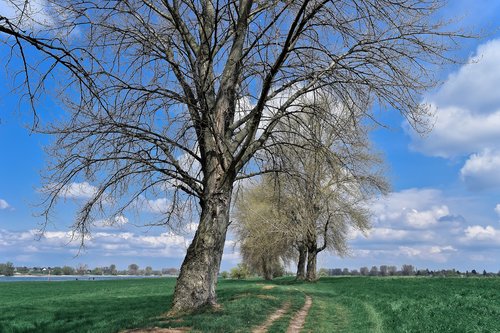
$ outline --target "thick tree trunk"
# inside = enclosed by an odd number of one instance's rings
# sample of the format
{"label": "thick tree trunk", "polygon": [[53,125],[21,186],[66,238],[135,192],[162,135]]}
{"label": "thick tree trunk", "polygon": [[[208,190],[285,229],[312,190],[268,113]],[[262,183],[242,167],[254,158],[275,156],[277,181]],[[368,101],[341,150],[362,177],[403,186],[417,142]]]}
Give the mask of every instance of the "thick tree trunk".
{"label": "thick tree trunk", "polygon": [[316,270],[317,268],[317,251],[315,246],[314,249],[310,249],[308,252],[307,265],[307,271],[306,280],[309,281],[313,281],[317,280]]}
{"label": "thick tree trunk", "polygon": [[229,213],[232,190],[232,183],[224,191],[220,191],[211,195],[208,199],[203,201],[200,222],[197,230],[192,242],[189,247],[185,258],[182,265],[175,289],[171,312],[175,313],[182,312],[189,312],[204,306],[211,306],[216,305],[216,287],[219,269],[223,252],[227,229],[229,224]]}
{"label": "thick tree trunk", "polygon": [[298,249],[299,251],[299,256],[297,266],[296,280],[304,280],[306,276],[305,272],[307,256],[307,247],[304,245],[300,245]]}

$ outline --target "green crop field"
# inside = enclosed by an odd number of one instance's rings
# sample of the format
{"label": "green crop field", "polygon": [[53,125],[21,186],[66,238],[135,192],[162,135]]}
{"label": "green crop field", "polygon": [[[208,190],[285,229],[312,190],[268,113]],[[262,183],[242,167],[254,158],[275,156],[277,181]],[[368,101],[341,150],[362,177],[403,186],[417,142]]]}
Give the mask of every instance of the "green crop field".
{"label": "green crop field", "polygon": [[221,280],[217,291],[221,307],[186,316],[170,317],[163,316],[168,309],[175,283],[175,279],[149,279],[106,281],[16,282],[0,284],[0,332],[118,332],[122,330],[141,327],[181,327],[190,328],[192,332],[248,332],[266,321],[269,315],[286,303],[288,307],[283,316],[268,326],[268,332],[285,332],[293,315],[304,305],[306,294],[312,298],[312,305],[306,318],[302,332],[500,332],[500,278],[386,278],[346,277],[342,278],[324,278],[315,283],[296,283],[290,279],[283,279],[270,283],[259,280]]}

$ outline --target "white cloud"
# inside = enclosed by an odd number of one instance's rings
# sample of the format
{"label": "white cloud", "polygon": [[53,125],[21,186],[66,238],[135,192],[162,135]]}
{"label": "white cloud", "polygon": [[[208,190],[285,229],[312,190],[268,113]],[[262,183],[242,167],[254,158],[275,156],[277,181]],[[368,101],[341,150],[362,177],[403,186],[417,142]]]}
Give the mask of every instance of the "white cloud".
{"label": "white cloud", "polygon": [[500,169],[500,152],[493,151],[488,149],[485,149],[479,153],[471,155],[460,171],[460,177],[470,189],[477,190],[498,187],[500,186],[500,173],[498,172]]}
{"label": "white cloud", "polygon": [[455,72],[451,74],[437,92],[427,97],[424,102],[430,105],[436,114],[435,123],[432,131],[427,137],[422,137],[408,129],[412,139],[411,148],[427,155],[448,158],[469,157],[459,174],[469,189],[478,190],[486,188],[500,187],[500,177],[496,171],[500,165],[500,100],[500,95],[497,90],[500,85],[500,39],[496,39],[479,46],[475,54],[470,61]]}
{"label": "white cloud", "polygon": [[412,148],[428,155],[449,158],[460,156],[465,156],[478,151],[485,147],[498,148],[498,142],[500,135],[498,129],[500,125],[500,110],[487,114],[466,109],[460,106],[442,107],[433,105],[436,114],[436,118],[434,126],[430,134],[422,138],[413,133],[413,139]]}
{"label": "white cloud", "polygon": [[447,206],[443,205],[444,206],[434,206],[427,210],[421,211],[415,210],[417,209],[412,209],[406,212],[405,216],[405,220],[407,224],[413,227],[420,228],[427,228],[437,224],[440,218],[444,217],[450,214]]}
{"label": "white cloud", "polygon": [[97,192],[98,188],[92,185],[87,182],[77,183],[79,182],[74,182],[64,186],[60,192],[60,196],[67,199],[89,199],[93,197]]}
{"label": "white cloud", "polygon": [[393,228],[397,225],[403,224],[408,227],[422,229],[437,225],[440,219],[450,214],[449,209],[446,205],[442,204],[443,199],[440,191],[433,189],[409,189],[398,192],[394,192],[385,197],[379,198],[371,207],[375,219],[374,224],[377,226],[388,226]]}
{"label": "white cloud", "polygon": [[123,215],[119,215],[109,219],[104,219],[98,220],[94,222],[94,226],[100,229],[105,229],[120,228],[126,225],[129,221],[129,219]]}
{"label": "white cloud", "polygon": [[55,19],[49,11],[54,8],[45,0],[18,1],[15,6],[11,1],[4,0],[0,0],[0,9],[1,15],[12,21],[16,24],[20,23],[22,28],[25,29],[36,30],[43,26],[47,27],[51,27],[55,25]]}
{"label": "white cloud", "polygon": [[8,202],[2,199],[0,199],[0,210],[6,209],[10,208],[10,205],[7,203]]}
{"label": "white cloud", "polygon": [[470,226],[466,228],[464,232],[465,236],[462,240],[466,242],[479,242],[477,243],[486,242],[495,242],[500,248],[500,230],[496,229],[491,226],[486,226],[486,227],[478,225],[473,225],[475,226]]}
{"label": "white cloud", "polygon": [[387,228],[373,228],[367,232],[367,238],[371,240],[391,240],[391,241],[404,239],[405,238],[409,236],[409,232],[406,230],[402,230]]}
{"label": "white cloud", "polygon": [[457,249],[449,245],[443,246],[419,246],[417,247],[401,246],[395,251],[395,255],[400,256],[407,257],[409,260],[414,259],[418,259],[422,260],[442,263],[447,261],[450,255],[457,251]]}
{"label": "white cloud", "polygon": [[145,211],[158,214],[163,214],[168,212],[171,208],[171,202],[166,198],[158,198],[156,199],[144,199],[138,200],[141,202],[139,207],[144,211]]}
{"label": "white cloud", "polygon": [[[169,232],[154,235],[152,234],[139,234],[131,232],[111,232],[101,231],[92,234],[89,238],[86,239],[84,251],[88,253],[92,253],[99,256],[121,256],[126,257],[131,255],[139,257],[159,257],[182,258],[189,244],[189,240],[182,236]],[[62,231],[47,231],[39,239],[37,230],[32,230],[20,232],[14,232],[0,229],[0,237],[1,251],[9,251],[14,252],[19,255],[33,253],[59,253],[62,251],[76,254],[80,249],[80,239],[72,239],[72,232]]]}
{"label": "white cloud", "polygon": [[494,209],[494,210],[500,217],[500,204],[497,204]]}
{"label": "white cloud", "polygon": [[451,74],[439,90],[434,94],[426,98],[425,102],[430,104],[436,111],[436,120],[433,130],[428,137],[422,138],[413,133],[413,139],[412,148],[432,156],[451,157],[468,155],[486,148],[500,148],[500,133],[498,129],[500,125],[500,94],[497,93],[497,89],[500,85],[500,38],[479,46],[475,56],[455,73]]}
{"label": "white cloud", "polygon": [[[456,198],[445,196],[441,191],[434,189],[422,189],[414,188],[392,193],[385,197],[380,198],[371,204],[373,218],[372,222],[373,228],[364,234],[358,231],[351,231],[352,260],[359,262],[361,266],[368,262],[372,265],[411,263],[420,267],[434,266],[442,268],[451,263],[455,265],[465,256],[480,254],[484,251],[498,248],[500,231],[493,230],[491,226],[470,226],[465,218],[455,212],[457,203]],[[500,203],[497,210],[500,215]]]}

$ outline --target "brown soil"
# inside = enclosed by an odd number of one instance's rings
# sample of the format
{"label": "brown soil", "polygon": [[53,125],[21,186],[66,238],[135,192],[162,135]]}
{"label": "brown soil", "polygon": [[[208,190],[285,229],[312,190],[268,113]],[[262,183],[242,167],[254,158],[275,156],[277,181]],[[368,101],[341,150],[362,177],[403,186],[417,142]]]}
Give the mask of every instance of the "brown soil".
{"label": "brown soil", "polygon": [[264,290],[269,290],[275,288],[275,286],[273,285],[266,285],[261,288]]}
{"label": "brown soil", "polygon": [[183,333],[188,332],[192,329],[188,327],[168,328],[164,328],[154,327],[152,328],[147,328],[135,329],[123,331],[120,333]]}
{"label": "brown soil", "polygon": [[267,320],[261,325],[257,327],[252,330],[252,333],[266,333],[268,329],[273,323],[275,321],[282,317],[287,311],[288,310],[290,306],[290,302],[285,302],[281,308],[277,310],[267,318]]}
{"label": "brown soil", "polygon": [[312,298],[306,294],[306,298],[304,306],[297,312],[290,322],[289,326],[286,333],[299,333],[303,327],[310,308],[312,305]]}

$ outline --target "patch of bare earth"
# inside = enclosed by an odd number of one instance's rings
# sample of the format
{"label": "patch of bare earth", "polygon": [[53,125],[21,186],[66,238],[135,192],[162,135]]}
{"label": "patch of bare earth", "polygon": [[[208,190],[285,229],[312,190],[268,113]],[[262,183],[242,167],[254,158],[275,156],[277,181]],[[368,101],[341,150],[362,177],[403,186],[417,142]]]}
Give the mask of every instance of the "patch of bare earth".
{"label": "patch of bare earth", "polygon": [[261,325],[257,327],[252,330],[252,333],[265,333],[267,332],[269,327],[277,320],[283,316],[288,310],[290,306],[290,302],[285,302],[282,307],[277,310],[267,318],[267,320]]}
{"label": "patch of bare earth", "polygon": [[305,322],[305,320],[312,305],[312,298],[306,294],[306,298],[304,306],[299,310],[291,320],[288,328],[286,332],[287,333],[299,333],[303,327]]}
{"label": "patch of bare earth", "polygon": [[168,328],[164,328],[154,327],[152,328],[147,328],[135,329],[123,331],[120,333],[183,333],[188,332],[192,329],[188,327]]}
{"label": "patch of bare earth", "polygon": [[269,290],[275,288],[275,286],[273,285],[266,285],[261,288],[264,290]]}

